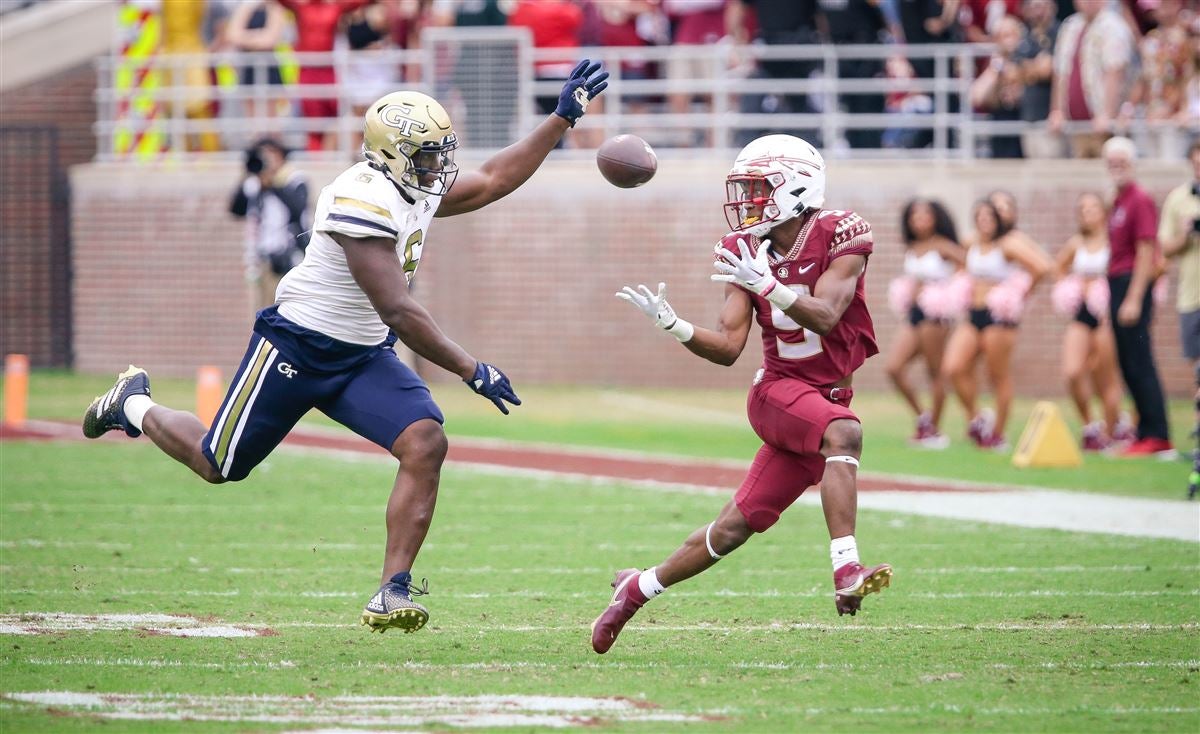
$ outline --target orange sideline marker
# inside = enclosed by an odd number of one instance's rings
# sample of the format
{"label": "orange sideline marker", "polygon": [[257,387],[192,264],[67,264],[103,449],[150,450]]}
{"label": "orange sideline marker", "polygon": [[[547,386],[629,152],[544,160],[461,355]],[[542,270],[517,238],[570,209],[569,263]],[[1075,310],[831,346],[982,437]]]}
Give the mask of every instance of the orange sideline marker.
{"label": "orange sideline marker", "polygon": [[196,415],[205,425],[210,425],[217,414],[221,404],[224,392],[220,368],[207,365],[198,368],[197,373],[196,398]]}
{"label": "orange sideline marker", "polygon": [[3,421],[5,425],[19,427],[25,424],[27,417],[28,384],[29,376],[29,360],[27,355],[21,354],[8,354],[5,359],[5,376],[3,400]]}

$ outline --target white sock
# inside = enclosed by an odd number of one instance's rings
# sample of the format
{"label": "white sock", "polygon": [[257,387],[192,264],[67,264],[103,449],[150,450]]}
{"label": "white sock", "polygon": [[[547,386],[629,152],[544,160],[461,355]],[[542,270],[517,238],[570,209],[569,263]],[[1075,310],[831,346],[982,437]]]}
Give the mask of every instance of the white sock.
{"label": "white sock", "polygon": [[844,536],[831,540],[830,549],[831,556],[834,572],[851,563],[858,563],[859,559],[854,535]]}
{"label": "white sock", "polygon": [[122,408],[129,423],[138,430],[142,430],[143,421],[146,413],[157,404],[147,395],[136,394],[131,396],[125,400]]}
{"label": "white sock", "polygon": [[640,573],[638,579],[638,585],[641,592],[646,599],[650,599],[662,593],[666,589],[659,581],[656,574],[656,566]]}

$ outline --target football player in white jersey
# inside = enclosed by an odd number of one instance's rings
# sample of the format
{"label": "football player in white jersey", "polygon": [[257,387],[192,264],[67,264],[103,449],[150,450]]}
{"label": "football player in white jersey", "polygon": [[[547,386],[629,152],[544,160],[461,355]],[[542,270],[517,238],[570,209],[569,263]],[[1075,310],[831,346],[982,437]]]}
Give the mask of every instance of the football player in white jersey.
{"label": "football player in white jersey", "polygon": [[428,591],[412,585],[411,568],[430,525],[447,444],[440,411],[420,377],[398,359],[391,346],[398,339],[427,361],[456,374],[504,413],[520,402],[503,372],[475,358],[445,335],[409,291],[432,219],[472,211],[506,196],[529,178],[607,84],[607,72],[585,58],[563,86],[557,109],[527,136],[491,157],[477,170],[460,174],[454,160],[457,139],[447,112],[432,98],[410,90],[388,94],[370,106],[364,118],[364,160],[342,173],[318,198],[313,236],[302,262],[281,281],[274,305],[259,312],[246,353],[212,426],[205,426],[196,416],[153,403],[146,371],[132,366],[85,413],[82,432],[91,439],[118,428],[133,438],[144,433],[165,452],[211,483],[241,480],[272,451],[304,414],[314,407],[390,451],[401,463],[386,509],[387,536],[381,586],[362,612],[361,623],[381,632],[394,627],[411,633],[425,625],[429,612],[410,597]]}

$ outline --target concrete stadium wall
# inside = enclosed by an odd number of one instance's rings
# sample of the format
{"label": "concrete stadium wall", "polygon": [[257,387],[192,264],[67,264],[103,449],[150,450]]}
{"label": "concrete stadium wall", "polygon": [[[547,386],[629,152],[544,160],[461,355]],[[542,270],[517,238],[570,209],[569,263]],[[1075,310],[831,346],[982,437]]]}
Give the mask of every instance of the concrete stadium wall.
{"label": "concrete stadium wall", "polygon": [[[517,384],[573,383],[603,385],[738,387],[747,385],[761,357],[756,330],[738,366],[724,369],[693,357],[612,295],[623,284],[668,282],[670,300],[682,315],[700,325],[714,325],[722,299],[720,286],[709,281],[712,245],[726,231],[721,207],[727,161],[664,161],[657,177],[642,189],[620,190],[605,184],[589,161],[553,161],[518,192],[484,210],[435,222],[414,290],[449,335],[477,356],[502,366]],[[233,164],[145,168],[90,163],[73,169],[74,323],[76,366],[87,372],[111,372],[133,362],[164,374],[191,375],[199,364],[220,364],[228,375],[241,357],[251,321],[241,265],[242,225],[225,213],[227,199],[240,174]],[[938,197],[948,205],[965,232],[972,202],[995,187],[1017,193],[1022,226],[1052,251],[1074,230],[1073,203],[1080,191],[1105,189],[1105,174],[1097,162],[1044,163],[835,162],[829,186],[829,206],[857,210],[875,226],[876,250],[868,271],[868,292],[881,345],[885,352],[898,323],[885,304],[886,283],[900,271],[902,249],[898,219],[902,204],[913,195]],[[1053,313],[1044,284],[1028,309],[1015,362],[1017,391],[1027,395],[1060,395],[1059,352],[1064,320]],[[1159,310],[1154,335],[1158,361],[1171,395],[1190,395],[1191,373],[1180,354],[1173,299]],[[1143,165],[1141,178],[1158,200],[1190,174],[1184,166]],[[858,387],[884,388],[883,357],[876,357],[859,373]],[[317,189],[337,173],[338,166],[307,167]],[[426,364],[421,371],[431,381],[449,377]]]}

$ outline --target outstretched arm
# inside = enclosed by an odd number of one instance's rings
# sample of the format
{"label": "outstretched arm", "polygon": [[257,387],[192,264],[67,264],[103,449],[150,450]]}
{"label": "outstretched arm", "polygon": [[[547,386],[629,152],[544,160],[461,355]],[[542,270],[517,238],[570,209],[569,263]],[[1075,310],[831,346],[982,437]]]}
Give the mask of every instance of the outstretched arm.
{"label": "outstretched arm", "polygon": [[616,296],[634,305],[657,326],[671,334],[693,353],[711,362],[725,366],[732,365],[744,350],[751,323],[752,305],[749,297],[742,289],[732,286],[726,287],[726,301],[722,309],[716,330],[697,327],[685,320],[678,317],[666,299],[666,285],[660,282],[657,295],[644,285],[639,285],[636,290],[626,285]]}
{"label": "outstretched arm", "polygon": [[470,379],[475,374],[476,360],[460,346],[446,336],[424,307],[410,295],[402,263],[396,253],[394,241],[386,238],[357,238],[333,232],[329,234],[343,249],[352,275],[383,321],[405,345],[422,357],[465,380]]}
{"label": "outstretched arm", "polygon": [[444,195],[435,216],[440,217],[457,215],[478,209],[506,196],[528,180],[558,143],[567,130],[584,114],[588,103],[607,87],[608,72],[597,73],[602,65],[584,59],[574,70],[562,89],[556,111],[524,138],[500,151],[484,163],[478,170],[461,173],[449,191]]}

